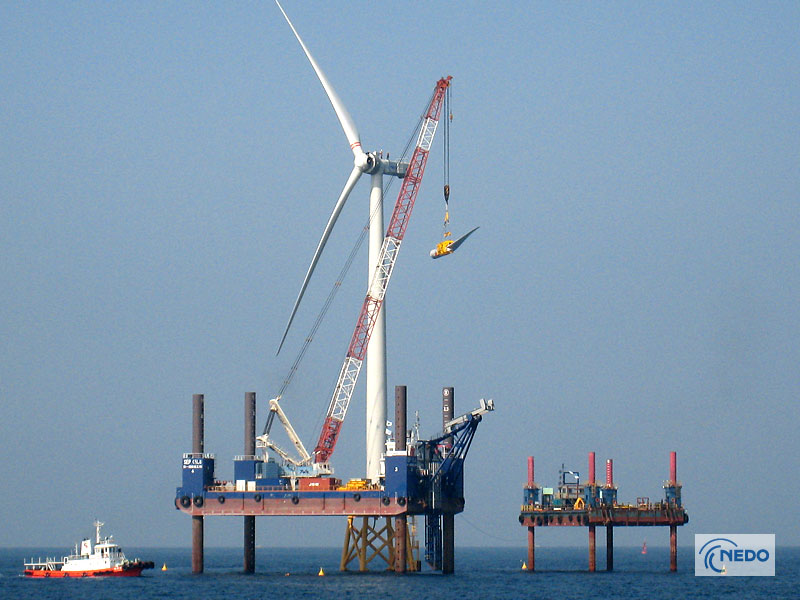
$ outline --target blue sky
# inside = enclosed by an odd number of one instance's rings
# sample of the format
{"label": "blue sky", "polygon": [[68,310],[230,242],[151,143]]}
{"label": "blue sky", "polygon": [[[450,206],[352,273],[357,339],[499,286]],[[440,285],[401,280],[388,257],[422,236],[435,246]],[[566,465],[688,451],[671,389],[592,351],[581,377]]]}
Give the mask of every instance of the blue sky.
{"label": "blue sky", "polygon": [[[422,434],[434,434],[440,421],[440,387],[456,387],[456,413],[474,408],[481,397],[494,398],[498,410],[481,423],[467,464],[467,511],[456,519],[458,545],[526,545],[517,519],[528,455],[535,455],[539,483],[554,485],[560,465],[585,472],[587,452],[614,459],[620,499],[660,498],[673,449],[691,522],[679,532],[679,543],[691,543],[693,532],[777,533],[777,545],[800,545],[800,528],[783,511],[797,495],[800,297],[800,90],[799,9],[797,3],[439,3],[286,2],[284,7],[354,117],[365,148],[400,155],[439,77],[452,74],[451,215],[454,234],[481,227],[455,256],[432,262],[427,253],[440,238],[443,214],[441,138],[435,145],[387,297],[389,386],[408,385],[410,410],[419,412]],[[3,442],[0,546],[71,544],[100,517],[125,545],[189,545],[189,520],[171,507],[182,455],[191,445],[191,394],[206,394],[206,449],[217,454],[219,476],[232,477],[232,457],[242,452],[243,393],[257,391],[262,428],[268,399],[275,394],[367,217],[367,182],[360,181],[340,219],[280,357],[274,353],[308,262],[353,160],[333,111],[276,5],[265,3],[4,3],[0,4],[0,332],[0,438]],[[366,253],[355,263],[282,404],[304,440],[314,445],[366,286]],[[257,527],[259,545],[340,545],[345,524],[336,520],[261,519]],[[334,457],[337,476],[358,478],[364,472],[364,382],[360,382]],[[240,520],[209,520],[207,545],[239,545]],[[544,545],[584,544],[585,531],[547,532],[536,539]],[[641,531],[616,534],[617,544],[641,544]],[[650,531],[647,545],[667,545],[668,534]],[[386,198],[390,207],[400,187],[395,184]]]}

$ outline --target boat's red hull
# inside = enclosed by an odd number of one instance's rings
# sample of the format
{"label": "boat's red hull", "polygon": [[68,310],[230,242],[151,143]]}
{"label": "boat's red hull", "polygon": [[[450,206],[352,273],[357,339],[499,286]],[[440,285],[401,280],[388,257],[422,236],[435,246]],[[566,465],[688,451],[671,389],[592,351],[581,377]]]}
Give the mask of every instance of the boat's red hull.
{"label": "boat's red hull", "polygon": [[26,569],[23,574],[27,577],[44,578],[68,578],[91,577],[122,577],[139,576],[146,567],[144,564],[130,566],[125,569],[120,567],[109,569],[105,569],[85,571],[70,571],[35,569]]}

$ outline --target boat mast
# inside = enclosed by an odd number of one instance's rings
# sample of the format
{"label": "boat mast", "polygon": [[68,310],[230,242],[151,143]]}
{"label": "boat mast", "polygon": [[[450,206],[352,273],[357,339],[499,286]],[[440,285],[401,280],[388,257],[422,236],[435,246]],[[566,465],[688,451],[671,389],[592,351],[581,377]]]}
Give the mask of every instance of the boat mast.
{"label": "boat mast", "polygon": [[94,525],[96,529],[96,543],[100,543],[101,542],[100,533],[100,529],[104,524],[105,523],[98,521],[100,520],[95,520]]}

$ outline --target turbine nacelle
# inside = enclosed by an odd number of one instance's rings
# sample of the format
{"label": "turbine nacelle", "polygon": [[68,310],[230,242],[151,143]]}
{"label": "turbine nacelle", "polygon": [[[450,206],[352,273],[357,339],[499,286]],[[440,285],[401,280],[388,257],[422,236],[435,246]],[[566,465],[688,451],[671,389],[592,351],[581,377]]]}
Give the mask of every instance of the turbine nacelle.
{"label": "turbine nacelle", "polygon": [[363,173],[372,175],[380,172],[386,175],[404,178],[408,168],[408,163],[393,161],[383,158],[381,153],[371,152],[367,153],[359,152],[354,159],[354,166],[359,169]]}

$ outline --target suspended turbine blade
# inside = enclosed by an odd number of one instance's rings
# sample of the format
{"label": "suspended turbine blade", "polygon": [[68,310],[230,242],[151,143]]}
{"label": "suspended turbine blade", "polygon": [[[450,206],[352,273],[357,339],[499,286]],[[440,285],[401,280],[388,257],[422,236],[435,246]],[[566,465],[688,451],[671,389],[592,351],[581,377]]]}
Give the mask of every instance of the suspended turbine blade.
{"label": "suspended turbine blade", "polygon": [[366,157],[361,147],[360,136],[353,120],[340,98],[322,70],[308,49],[295,28],[278,0],[275,1],[278,6],[301,46],[318,77],[334,109],[354,154],[355,162],[363,170],[367,164]]}
{"label": "suspended turbine blade", "polygon": [[280,352],[307,286],[335,223],[351,191],[356,184],[362,172],[358,166],[354,166],[334,208],[317,247],[296,300],[284,332],[276,355]]}
{"label": "suspended turbine blade", "polygon": [[469,236],[479,228],[478,226],[470,231],[453,242],[449,247],[453,251],[455,251],[466,239]]}

